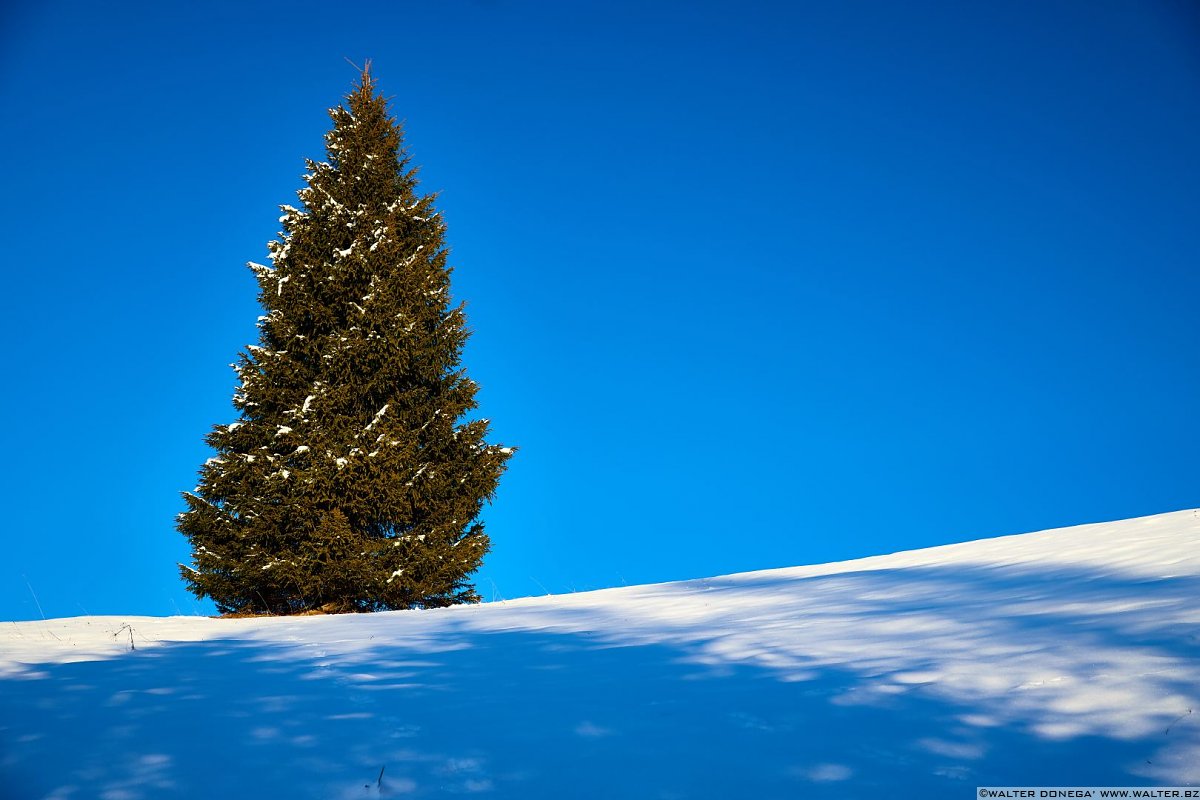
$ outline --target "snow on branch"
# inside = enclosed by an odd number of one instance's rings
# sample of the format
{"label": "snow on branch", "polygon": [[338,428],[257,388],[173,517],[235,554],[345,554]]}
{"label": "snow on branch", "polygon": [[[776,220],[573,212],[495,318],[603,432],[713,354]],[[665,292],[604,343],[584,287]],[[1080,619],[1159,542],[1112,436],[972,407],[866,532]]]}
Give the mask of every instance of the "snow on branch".
{"label": "snow on branch", "polygon": [[390,404],[385,404],[376,414],[372,421],[366,426],[365,430],[368,431],[372,429],[380,420],[390,407]]}

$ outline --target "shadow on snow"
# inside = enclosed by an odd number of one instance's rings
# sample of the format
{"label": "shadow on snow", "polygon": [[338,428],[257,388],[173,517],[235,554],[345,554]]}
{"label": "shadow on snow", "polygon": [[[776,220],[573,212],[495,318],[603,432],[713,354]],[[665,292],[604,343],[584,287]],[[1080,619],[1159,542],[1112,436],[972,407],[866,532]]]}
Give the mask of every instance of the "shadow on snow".
{"label": "shadow on snow", "polygon": [[[449,616],[419,637],[407,637],[407,614],[395,615],[395,642],[376,643],[380,616],[339,617],[336,642],[289,642],[244,638],[142,647],[108,660],[35,666],[26,676],[0,681],[0,797],[122,798],[281,796],[291,798],[433,797],[456,793],[518,798],[865,797],[886,789],[892,797],[964,797],[977,785],[1146,785],[1189,776],[1170,765],[1200,754],[1200,719],[1184,713],[1198,686],[1197,579],[1143,581],[1074,570],[932,567],[799,578],[766,575],[692,582],[674,590],[704,595],[708,615],[648,620],[617,605],[507,608],[502,632],[481,627],[492,607]],[[1170,700],[1161,714],[1122,719],[1140,693]],[[1074,689],[1048,690],[1026,679],[1031,665],[1042,665],[1046,682],[1059,672]]]}

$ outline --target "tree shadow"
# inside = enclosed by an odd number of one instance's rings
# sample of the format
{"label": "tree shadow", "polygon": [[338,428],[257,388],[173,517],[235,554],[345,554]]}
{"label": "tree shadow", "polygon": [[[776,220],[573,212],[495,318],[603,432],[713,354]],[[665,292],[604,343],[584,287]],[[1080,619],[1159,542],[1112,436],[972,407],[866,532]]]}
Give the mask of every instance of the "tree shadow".
{"label": "tree shadow", "polygon": [[303,798],[431,797],[454,793],[520,798],[849,797],[956,797],[980,785],[1146,785],[1188,780],[1200,750],[1200,720],[1184,714],[1200,683],[1195,578],[1143,581],[1072,570],[929,567],[800,578],[769,574],[643,589],[645,598],[662,600],[658,608],[617,604],[583,595],[554,604],[465,609],[439,616],[409,613],[282,622],[297,641],[271,634],[141,647],[107,660],[42,665],[0,683],[0,796],[15,798],[299,797]]}

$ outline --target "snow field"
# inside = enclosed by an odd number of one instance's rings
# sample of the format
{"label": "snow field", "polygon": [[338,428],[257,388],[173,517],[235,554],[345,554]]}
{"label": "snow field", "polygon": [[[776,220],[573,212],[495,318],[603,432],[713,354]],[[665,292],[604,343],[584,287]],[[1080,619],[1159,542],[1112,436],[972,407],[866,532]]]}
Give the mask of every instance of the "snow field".
{"label": "snow field", "polygon": [[1200,515],[1191,511],[1021,535],[838,563],[430,611],[351,616],[249,619],[91,617],[0,624],[0,798],[292,797],[296,798],[433,797],[461,794],[495,797],[856,797],[886,791],[897,797],[967,797],[977,785],[1191,785],[1200,777],[1200,591]]}

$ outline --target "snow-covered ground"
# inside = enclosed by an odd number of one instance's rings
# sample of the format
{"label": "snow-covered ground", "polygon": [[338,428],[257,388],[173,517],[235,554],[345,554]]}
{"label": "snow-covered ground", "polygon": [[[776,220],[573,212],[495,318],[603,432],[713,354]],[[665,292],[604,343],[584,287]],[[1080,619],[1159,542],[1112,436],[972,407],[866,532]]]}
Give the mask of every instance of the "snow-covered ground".
{"label": "snow-covered ground", "polygon": [[466,794],[510,798],[692,798],[924,797],[968,798],[977,785],[1188,785],[1200,781],[1200,514],[1189,510],[1154,517],[1035,533],[841,563],[440,610],[355,616],[255,619],[92,617],[0,624],[0,798],[372,798]]}

